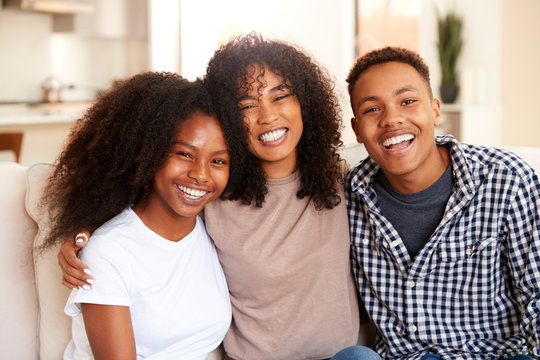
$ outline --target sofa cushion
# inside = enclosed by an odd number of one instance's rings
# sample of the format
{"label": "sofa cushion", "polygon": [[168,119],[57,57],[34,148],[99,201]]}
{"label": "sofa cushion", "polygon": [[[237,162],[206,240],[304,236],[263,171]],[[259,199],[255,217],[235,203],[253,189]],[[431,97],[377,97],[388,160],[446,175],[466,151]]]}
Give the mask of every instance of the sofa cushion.
{"label": "sofa cushion", "polygon": [[[58,245],[43,251],[35,254],[34,261],[36,285],[39,305],[39,327],[40,349],[40,359],[61,359],[64,351],[71,337],[71,319],[63,311],[70,290],[61,284],[62,274],[57,261]],[[47,180],[51,173],[52,165],[44,163],[38,163],[28,168],[27,175],[27,185],[26,208],[28,213],[38,225],[38,230],[34,242],[35,248],[41,245],[43,236],[49,227],[49,221],[44,211],[38,204]]]}
{"label": "sofa cushion", "polygon": [[0,351],[4,359],[38,359],[37,318],[37,299],[35,291],[34,270],[32,258],[32,242],[36,232],[36,225],[27,214],[24,207],[24,201],[26,190],[26,167],[12,162],[0,162],[0,226],[0,263],[2,267],[0,274],[0,287],[2,291],[2,307],[0,314]]}

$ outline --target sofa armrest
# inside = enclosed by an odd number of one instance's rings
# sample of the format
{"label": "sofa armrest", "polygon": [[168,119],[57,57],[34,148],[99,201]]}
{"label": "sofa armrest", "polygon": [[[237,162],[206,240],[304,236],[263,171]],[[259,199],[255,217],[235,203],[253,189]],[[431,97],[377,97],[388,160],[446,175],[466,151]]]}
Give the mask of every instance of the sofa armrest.
{"label": "sofa armrest", "polygon": [[0,314],[0,348],[4,359],[38,359],[38,343],[37,326],[38,308],[35,287],[34,268],[32,256],[32,247],[37,228],[35,224],[25,211],[24,203],[26,191],[26,176],[27,168],[12,162],[0,162],[0,226],[0,262],[1,266],[0,277],[0,287],[3,293]]}
{"label": "sofa armrest", "polygon": [[[64,351],[71,338],[71,319],[62,312],[70,291],[61,282],[61,271],[57,262],[58,246],[34,254],[34,263],[37,293],[39,308],[39,319],[40,359],[45,360],[61,359]],[[44,188],[52,170],[52,165],[45,163],[38,163],[28,168],[27,175],[27,185],[26,210],[39,227],[34,240],[34,248],[41,246],[42,238],[49,226],[49,220],[44,211],[38,205]]]}

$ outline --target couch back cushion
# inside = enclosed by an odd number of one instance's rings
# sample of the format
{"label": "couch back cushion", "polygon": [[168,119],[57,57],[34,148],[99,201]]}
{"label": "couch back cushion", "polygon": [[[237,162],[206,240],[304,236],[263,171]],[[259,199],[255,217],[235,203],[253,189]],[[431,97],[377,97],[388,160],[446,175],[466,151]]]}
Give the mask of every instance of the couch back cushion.
{"label": "couch back cushion", "polygon": [[34,268],[32,257],[32,244],[36,231],[36,225],[27,214],[24,207],[24,202],[26,191],[26,168],[13,162],[0,162],[0,216],[0,263],[2,267],[0,273],[0,287],[2,294],[0,313],[0,352],[5,359],[38,359],[37,319],[38,313],[37,298],[35,289]]}
{"label": "couch back cushion", "polygon": [[[71,319],[63,311],[70,290],[61,284],[62,274],[57,261],[58,246],[49,248],[44,252],[35,253],[34,261],[36,285],[39,305],[39,318],[40,360],[61,359],[64,351],[71,337]],[[26,208],[28,213],[38,225],[38,230],[34,242],[34,247],[38,247],[42,242],[43,236],[49,227],[49,221],[43,210],[39,206],[39,201],[48,178],[52,171],[52,165],[44,163],[38,163],[28,168],[27,175],[27,185]]]}

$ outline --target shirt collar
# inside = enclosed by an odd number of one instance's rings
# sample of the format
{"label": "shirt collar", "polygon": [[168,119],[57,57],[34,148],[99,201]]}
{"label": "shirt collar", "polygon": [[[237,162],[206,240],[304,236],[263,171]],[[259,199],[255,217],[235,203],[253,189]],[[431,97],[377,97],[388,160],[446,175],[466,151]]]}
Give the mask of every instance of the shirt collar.
{"label": "shirt collar", "polygon": [[[475,186],[475,177],[473,176],[471,163],[462,144],[451,135],[445,135],[443,136],[436,136],[435,139],[437,146],[446,146],[450,148],[451,161],[453,162],[453,176],[456,187],[461,188],[465,193],[473,194]],[[351,189],[358,194],[364,192],[367,187],[372,186],[376,174],[381,167],[368,156],[358,166],[352,170],[351,185]]]}

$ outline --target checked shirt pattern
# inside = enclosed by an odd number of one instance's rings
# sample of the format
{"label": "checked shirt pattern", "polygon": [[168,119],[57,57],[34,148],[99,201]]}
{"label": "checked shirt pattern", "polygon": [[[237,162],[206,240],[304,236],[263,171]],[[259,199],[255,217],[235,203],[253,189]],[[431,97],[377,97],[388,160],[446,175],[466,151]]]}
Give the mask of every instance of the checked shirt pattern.
{"label": "checked shirt pattern", "polygon": [[377,351],[385,359],[419,359],[429,351],[441,354],[444,359],[498,359],[513,355],[529,353],[535,360],[540,357],[539,333],[540,297],[540,185],[537,174],[515,154],[498,149],[461,144],[451,136],[436,137],[437,145],[449,147],[453,164],[454,187],[441,222],[424,247],[412,261],[397,232],[381,212],[373,184],[374,178],[379,166],[369,158],[350,171],[346,180],[346,196],[351,232],[351,253],[353,269],[361,297],[369,314],[379,330],[375,346]]}

